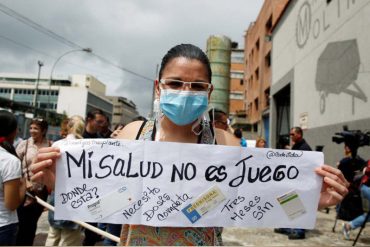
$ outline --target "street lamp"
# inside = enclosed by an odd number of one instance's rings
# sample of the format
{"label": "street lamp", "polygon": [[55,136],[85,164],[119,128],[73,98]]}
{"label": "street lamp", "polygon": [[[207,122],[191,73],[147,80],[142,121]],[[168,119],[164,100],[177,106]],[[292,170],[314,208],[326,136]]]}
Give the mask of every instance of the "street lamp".
{"label": "street lamp", "polygon": [[50,104],[51,86],[52,82],[52,78],[53,72],[58,62],[65,56],[71,53],[80,51],[90,53],[92,53],[92,49],[90,48],[84,48],[82,49],[77,49],[68,51],[64,53],[60,56],[57,59],[54,63],[51,70],[49,82],[48,97],[48,101],[47,108],[50,108],[47,111],[47,120],[48,118],[49,112],[51,109]]}
{"label": "street lamp", "polygon": [[37,105],[38,91],[39,81],[40,77],[41,67],[44,65],[42,61],[39,60],[38,63],[38,68],[39,66],[38,73],[38,74],[36,82],[34,95],[33,99],[34,115],[35,116],[36,116],[37,110]]}

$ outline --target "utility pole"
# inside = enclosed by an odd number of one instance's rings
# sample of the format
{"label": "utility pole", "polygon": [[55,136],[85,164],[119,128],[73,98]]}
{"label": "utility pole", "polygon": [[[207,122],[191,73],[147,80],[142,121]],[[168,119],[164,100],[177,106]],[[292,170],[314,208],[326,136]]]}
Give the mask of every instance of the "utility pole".
{"label": "utility pole", "polygon": [[34,95],[33,100],[34,113],[34,117],[36,117],[37,113],[37,103],[38,93],[38,89],[40,77],[41,67],[44,65],[42,61],[39,60],[38,63],[38,68],[39,66],[38,73],[38,74],[36,82]]}

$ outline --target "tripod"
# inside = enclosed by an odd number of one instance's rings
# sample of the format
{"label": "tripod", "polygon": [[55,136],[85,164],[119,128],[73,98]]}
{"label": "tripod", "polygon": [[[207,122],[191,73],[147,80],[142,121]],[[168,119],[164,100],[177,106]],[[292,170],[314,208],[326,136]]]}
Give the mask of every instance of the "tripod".
{"label": "tripod", "polygon": [[369,214],[370,216],[369,212],[367,212],[365,220],[362,225],[359,231],[359,232],[356,237],[352,245],[353,246],[355,246],[359,237],[367,222],[369,218]]}
{"label": "tripod", "polygon": [[365,197],[363,193],[362,195],[362,202],[365,213],[366,211],[366,216],[364,222],[362,224],[358,234],[357,235],[354,241],[352,246],[356,246],[355,245],[357,242],[362,231],[365,227],[366,224],[368,220],[370,215],[369,212],[369,201],[368,199],[370,198],[365,199]]}
{"label": "tripod", "polygon": [[332,231],[334,233],[337,224],[338,218],[346,221],[350,221],[358,216],[363,214],[363,209],[361,195],[359,188],[361,181],[362,174],[360,174],[366,162],[365,160],[358,156],[349,156],[351,157],[346,157],[341,160],[338,166],[338,169],[341,170],[346,179],[350,182],[349,191],[348,195],[342,201],[337,208],[337,213]]}

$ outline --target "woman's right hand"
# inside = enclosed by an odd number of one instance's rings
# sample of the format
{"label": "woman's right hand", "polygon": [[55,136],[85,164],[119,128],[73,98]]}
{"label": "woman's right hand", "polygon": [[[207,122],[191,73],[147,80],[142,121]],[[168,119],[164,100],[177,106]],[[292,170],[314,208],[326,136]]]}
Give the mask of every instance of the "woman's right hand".
{"label": "woman's right hand", "polygon": [[44,148],[40,148],[37,154],[30,167],[30,171],[33,173],[28,175],[30,176],[32,181],[46,185],[49,190],[54,190],[55,182],[55,168],[56,160],[61,156],[59,148],[55,147],[48,147]]}

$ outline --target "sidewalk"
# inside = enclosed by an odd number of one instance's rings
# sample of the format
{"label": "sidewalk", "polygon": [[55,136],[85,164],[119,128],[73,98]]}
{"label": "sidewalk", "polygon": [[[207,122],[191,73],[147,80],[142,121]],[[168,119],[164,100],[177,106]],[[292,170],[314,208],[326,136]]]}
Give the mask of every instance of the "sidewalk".
{"label": "sidewalk", "polygon": [[[336,232],[332,232],[335,216],[335,210],[331,209],[328,215],[327,213],[321,211],[317,213],[317,221],[316,228],[307,232],[306,235],[306,239],[302,240],[289,240],[287,236],[274,233],[272,229],[265,229],[229,228],[225,228],[223,234],[224,245],[243,246],[299,246],[297,245],[306,246],[351,246],[353,241],[359,230],[351,232],[352,241],[348,241],[344,240],[341,230],[342,222],[340,219],[336,227]],[[36,237],[34,245],[43,246],[46,238],[48,229],[47,212],[44,212],[40,219]],[[363,231],[356,245],[357,246],[370,246],[370,224],[368,224]],[[100,242],[99,245],[103,245]]]}

